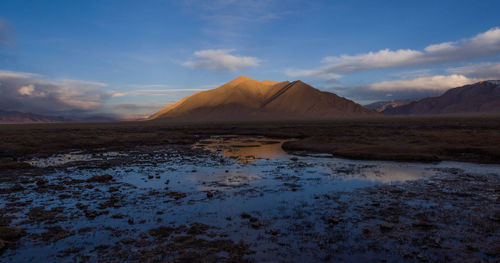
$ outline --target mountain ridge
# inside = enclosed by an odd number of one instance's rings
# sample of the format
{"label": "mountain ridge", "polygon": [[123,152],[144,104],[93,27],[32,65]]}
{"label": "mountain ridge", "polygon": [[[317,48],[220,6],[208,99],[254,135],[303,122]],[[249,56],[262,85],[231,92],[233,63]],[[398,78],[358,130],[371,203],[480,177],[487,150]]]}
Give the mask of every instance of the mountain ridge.
{"label": "mountain ridge", "polygon": [[349,117],[373,115],[378,115],[375,111],[367,110],[360,105],[332,93],[321,91],[299,80],[291,82],[287,81],[280,82],[268,81],[259,81],[243,75],[215,89],[199,92],[184,98],[173,104],[168,105],[148,118],[149,120],[158,119],[210,120],[255,120],[288,119],[328,119],[342,117]]}
{"label": "mountain ridge", "polygon": [[408,104],[412,102],[416,101],[416,99],[402,99],[402,100],[382,101],[377,101],[369,104],[363,105],[365,108],[377,111],[378,112],[382,112],[387,109],[394,108]]}
{"label": "mountain ridge", "polygon": [[442,115],[465,114],[500,114],[500,80],[489,80],[450,89],[440,96],[436,97],[425,98],[408,104],[382,111],[386,115]]}
{"label": "mountain ridge", "polygon": [[29,112],[10,111],[6,111],[0,110],[0,124],[26,124],[49,123],[88,122],[102,122],[117,121],[118,119],[112,117],[102,116],[97,115],[84,117],[78,116],[57,116],[37,114]]}

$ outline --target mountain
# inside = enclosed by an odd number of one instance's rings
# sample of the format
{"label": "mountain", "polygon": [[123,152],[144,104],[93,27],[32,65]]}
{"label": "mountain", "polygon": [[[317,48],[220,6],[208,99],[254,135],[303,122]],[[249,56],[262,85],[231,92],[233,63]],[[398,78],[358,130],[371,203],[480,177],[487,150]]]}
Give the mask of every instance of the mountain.
{"label": "mountain", "polygon": [[215,89],[199,92],[184,98],[173,104],[167,106],[147,119],[151,120],[156,119],[195,120],[229,120],[234,121],[245,120],[322,119],[329,119],[341,117],[348,117],[378,115],[375,111],[368,110],[351,101],[331,93],[318,90],[299,80],[291,82],[287,81],[282,82],[260,81],[243,76],[241,76]]}
{"label": "mountain", "polygon": [[365,105],[364,106],[365,108],[377,111],[377,112],[381,112],[387,109],[395,108],[401,106],[408,104],[415,101],[416,100],[410,99],[405,99],[407,100],[402,100],[384,101],[380,101]]}
{"label": "mountain", "polygon": [[32,113],[26,113],[15,111],[0,111],[0,123],[4,124],[7,123],[50,123],[61,122],[63,118],[57,117],[40,115]]}
{"label": "mountain", "polygon": [[103,122],[116,121],[117,119],[111,117],[101,116],[88,116],[84,117],[74,116],[50,116],[42,115],[31,113],[26,113],[15,111],[0,111],[0,124],[19,124],[23,123],[27,124],[32,123],[51,123],[74,122]]}
{"label": "mountain", "polygon": [[405,105],[390,109],[386,109],[381,113],[389,115],[428,115],[451,114],[500,114],[500,81],[496,80],[484,81],[451,89],[447,91],[439,97],[435,97],[427,98]]}

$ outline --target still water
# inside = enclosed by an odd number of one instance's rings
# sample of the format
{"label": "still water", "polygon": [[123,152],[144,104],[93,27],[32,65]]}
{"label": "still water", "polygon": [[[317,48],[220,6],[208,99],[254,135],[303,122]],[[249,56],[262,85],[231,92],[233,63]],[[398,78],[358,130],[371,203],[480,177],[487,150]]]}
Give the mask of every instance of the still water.
{"label": "still water", "polygon": [[[334,158],[327,155],[295,155],[284,152],[280,146],[285,141],[261,137],[227,136],[216,136],[197,143],[188,149],[158,147],[147,151],[86,153],[78,152],[31,160],[31,164],[45,170],[43,177],[49,185],[64,185],[56,192],[31,191],[11,195],[17,202],[30,204],[18,213],[14,223],[26,229],[28,233],[38,233],[43,226],[26,219],[24,215],[34,207],[59,208],[65,211],[66,218],[59,220],[58,225],[74,233],[51,244],[35,240],[25,243],[15,251],[7,251],[2,257],[9,261],[29,261],[37,258],[38,253],[45,253],[52,261],[67,261],[69,257],[57,257],[61,250],[79,247],[79,253],[88,254],[90,261],[97,261],[91,252],[94,246],[118,242],[124,235],[135,238],[152,228],[162,225],[175,226],[197,222],[213,226],[236,242],[240,240],[249,243],[254,253],[252,259],[267,261],[277,259],[298,261],[314,257],[323,258],[326,254],[317,243],[322,240],[326,225],[325,216],[353,201],[353,197],[343,197],[334,202],[318,201],[330,199],[343,193],[353,193],[360,190],[375,191],[373,187],[384,185],[399,185],[420,180],[424,181],[458,171],[462,173],[499,174],[500,166],[450,162],[434,164],[350,160]],[[109,183],[92,186],[76,184],[72,182],[86,182],[89,177],[104,174],[111,175],[113,179]],[[87,210],[106,211],[91,220],[81,213],[81,206],[88,206]],[[248,222],[241,214],[250,214],[259,224]],[[102,208],[102,201],[112,198],[113,206]],[[356,213],[344,207],[343,213],[351,217]],[[345,229],[345,233],[357,234],[356,230]],[[78,232],[91,226],[92,232]],[[381,256],[371,252],[366,258]],[[342,259],[355,259],[345,254]],[[355,242],[346,237],[345,242]]]}

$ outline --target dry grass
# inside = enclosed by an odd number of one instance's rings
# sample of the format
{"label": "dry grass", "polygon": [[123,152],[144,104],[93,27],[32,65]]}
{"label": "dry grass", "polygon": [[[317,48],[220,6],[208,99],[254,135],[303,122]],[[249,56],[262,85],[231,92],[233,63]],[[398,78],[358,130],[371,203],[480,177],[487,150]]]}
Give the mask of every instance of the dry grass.
{"label": "dry grass", "polygon": [[450,116],[446,117],[387,117],[352,119],[341,119],[333,121],[284,122],[245,122],[191,123],[155,121],[139,122],[68,124],[4,125],[0,125],[0,157],[5,156],[21,157],[37,154],[50,154],[71,149],[84,149],[91,150],[99,148],[126,149],[141,145],[191,144],[202,138],[212,135],[238,134],[243,135],[260,135],[281,138],[297,138],[297,141],[286,143],[283,148],[290,150],[302,150],[331,153],[348,158],[427,161],[448,160],[469,161],[491,163],[500,163],[500,117],[496,116]]}

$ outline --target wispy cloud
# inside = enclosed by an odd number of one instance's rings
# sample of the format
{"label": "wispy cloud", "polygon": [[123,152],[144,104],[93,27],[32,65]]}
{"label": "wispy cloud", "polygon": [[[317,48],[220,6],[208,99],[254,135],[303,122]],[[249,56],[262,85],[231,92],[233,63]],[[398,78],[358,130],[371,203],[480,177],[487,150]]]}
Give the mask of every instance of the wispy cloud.
{"label": "wispy cloud", "polygon": [[124,92],[116,92],[112,93],[113,98],[114,97],[135,96],[167,96],[172,94],[183,93],[190,93],[188,94],[195,92],[204,91],[208,89],[206,88],[189,88],[187,89],[141,89]]}
{"label": "wispy cloud", "polygon": [[325,57],[322,61],[325,66],[307,70],[288,69],[285,73],[291,76],[305,76],[330,80],[340,78],[342,74],[381,69],[407,67],[412,66],[433,64],[452,61],[460,61],[500,54],[500,28],[496,27],[472,37],[452,42],[446,42],[427,46],[424,50],[401,49],[397,50],[392,50],[386,49],[378,51],[355,55],[346,55]]}
{"label": "wispy cloud", "polygon": [[245,35],[240,33],[246,26],[257,24],[261,24],[282,18],[291,13],[286,8],[282,1],[274,0],[216,0],[212,1],[196,0],[184,0],[185,6],[196,14],[201,19],[205,22],[202,29],[205,34],[219,38],[226,38],[245,37]]}
{"label": "wispy cloud", "polygon": [[94,111],[100,108],[104,102],[111,97],[111,93],[101,90],[108,85],[97,82],[89,82],[77,80],[64,79],[60,80],[50,80],[40,75],[28,73],[5,71],[0,71],[0,109],[5,110],[14,110],[18,111],[51,114],[78,113],[86,113]]}
{"label": "wispy cloud", "polygon": [[189,67],[197,69],[213,70],[220,71],[234,71],[252,67],[255,67],[259,65],[259,60],[254,57],[233,55],[229,54],[235,50],[229,49],[209,49],[195,52],[193,55],[199,59],[184,62],[183,65]]}

